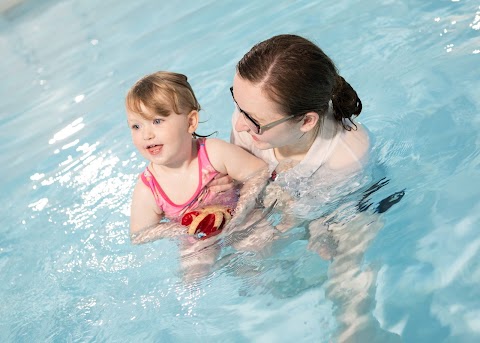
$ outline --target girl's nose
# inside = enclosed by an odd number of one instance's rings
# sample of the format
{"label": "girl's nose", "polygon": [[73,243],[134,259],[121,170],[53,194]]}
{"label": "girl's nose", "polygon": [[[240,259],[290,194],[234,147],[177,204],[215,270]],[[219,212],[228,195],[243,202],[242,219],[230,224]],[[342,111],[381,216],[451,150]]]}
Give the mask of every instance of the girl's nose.
{"label": "girl's nose", "polygon": [[148,125],[144,127],[143,132],[143,136],[144,140],[149,140],[155,137],[154,132]]}

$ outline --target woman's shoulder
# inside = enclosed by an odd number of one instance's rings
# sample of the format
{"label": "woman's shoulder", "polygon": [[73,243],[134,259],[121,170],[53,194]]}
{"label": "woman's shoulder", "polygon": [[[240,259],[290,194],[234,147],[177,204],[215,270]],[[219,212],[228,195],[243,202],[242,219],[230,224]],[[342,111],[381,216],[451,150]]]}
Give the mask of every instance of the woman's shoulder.
{"label": "woman's shoulder", "polygon": [[364,165],[364,163],[368,156],[370,149],[370,140],[368,132],[363,125],[356,123],[357,129],[352,128],[350,131],[344,130],[346,131],[341,132],[336,144],[327,162],[327,166],[332,170],[355,169],[361,169]]}

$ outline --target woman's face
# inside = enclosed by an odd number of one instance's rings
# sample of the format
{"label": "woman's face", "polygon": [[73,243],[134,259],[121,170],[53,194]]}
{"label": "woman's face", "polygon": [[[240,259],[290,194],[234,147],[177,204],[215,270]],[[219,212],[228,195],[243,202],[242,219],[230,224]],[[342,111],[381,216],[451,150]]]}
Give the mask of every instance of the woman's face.
{"label": "woman's face", "polygon": [[297,120],[288,120],[272,127],[260,134],[256,134],[252,128],[254,127],[247,117],[244,112],[260,126],[266,125],[282,119],[289,115],[281,112],[277,103],[267,97],[259,84],[254,84],[242,78],[236,73],[233,83],[233,95],[236,106],[236,110],[242,112],[235,123],[234,129],[239,132],[243,131],[250,134],[254,143],[257,148],[262,150],[287,146],[296,143],[303,133],[300,129],[302,122]]}

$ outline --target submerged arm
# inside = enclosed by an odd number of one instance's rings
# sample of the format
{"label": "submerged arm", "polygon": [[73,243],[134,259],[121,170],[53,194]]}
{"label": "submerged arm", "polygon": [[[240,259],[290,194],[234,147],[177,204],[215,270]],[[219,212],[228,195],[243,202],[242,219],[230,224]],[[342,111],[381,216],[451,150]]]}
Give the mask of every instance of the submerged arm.
{"label": "submerged arm", "polygon": [[208,139],[207,146],[210,160],[215,169],[222,173],[227,174],[235,180],[239,182],[243,183],[240,193],[240,197],[238,201],[232,221],[226,227],[227,231],[243,222],[246,217],[255,206],[257,197],[266,185],[269,176],[267,163],[243,149],[235,145],[216,139]]}
{"label": "submerged arm", "polygon": [[226,231],[233,230],[237,226],[244,222],[247,217],[255,207],[257,198],[262,191],[265,187],[268,181],[269,175],[268,168],[264,167],[244,182],[242,187],[240,191],[240,196],[236,207],[234,212],[235,214],[226,229]]}
{"label": "submerged arm", "polygon": [[175,222],[165,222],[151,225],[146,227],[141,230],[135,232],[131,232],[130,237],[132,244],[141,244],[153,241],[164,238],[171,238],[181,236],[187,234],[187,227]]}

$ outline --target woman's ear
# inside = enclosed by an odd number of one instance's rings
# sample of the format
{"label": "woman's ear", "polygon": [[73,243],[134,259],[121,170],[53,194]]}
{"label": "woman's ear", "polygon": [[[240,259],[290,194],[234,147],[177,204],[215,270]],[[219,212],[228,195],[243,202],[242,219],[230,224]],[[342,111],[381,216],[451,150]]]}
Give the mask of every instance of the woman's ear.
{"label": "woman's ear", "polygon": [[300,129],[301,131],[306,132],[307,132],[315,128],[319,120],[319,117],[318,113],[314,112],[309,112],[305,114],[303,119],[302,120],[302,125]]}
{"label": "woman's ear", "polygon": [[193,134],[196,130],[198,126],[199,118],[199,114],[197,110],[192,110],[188,115],[188,132],[191,134]]}

